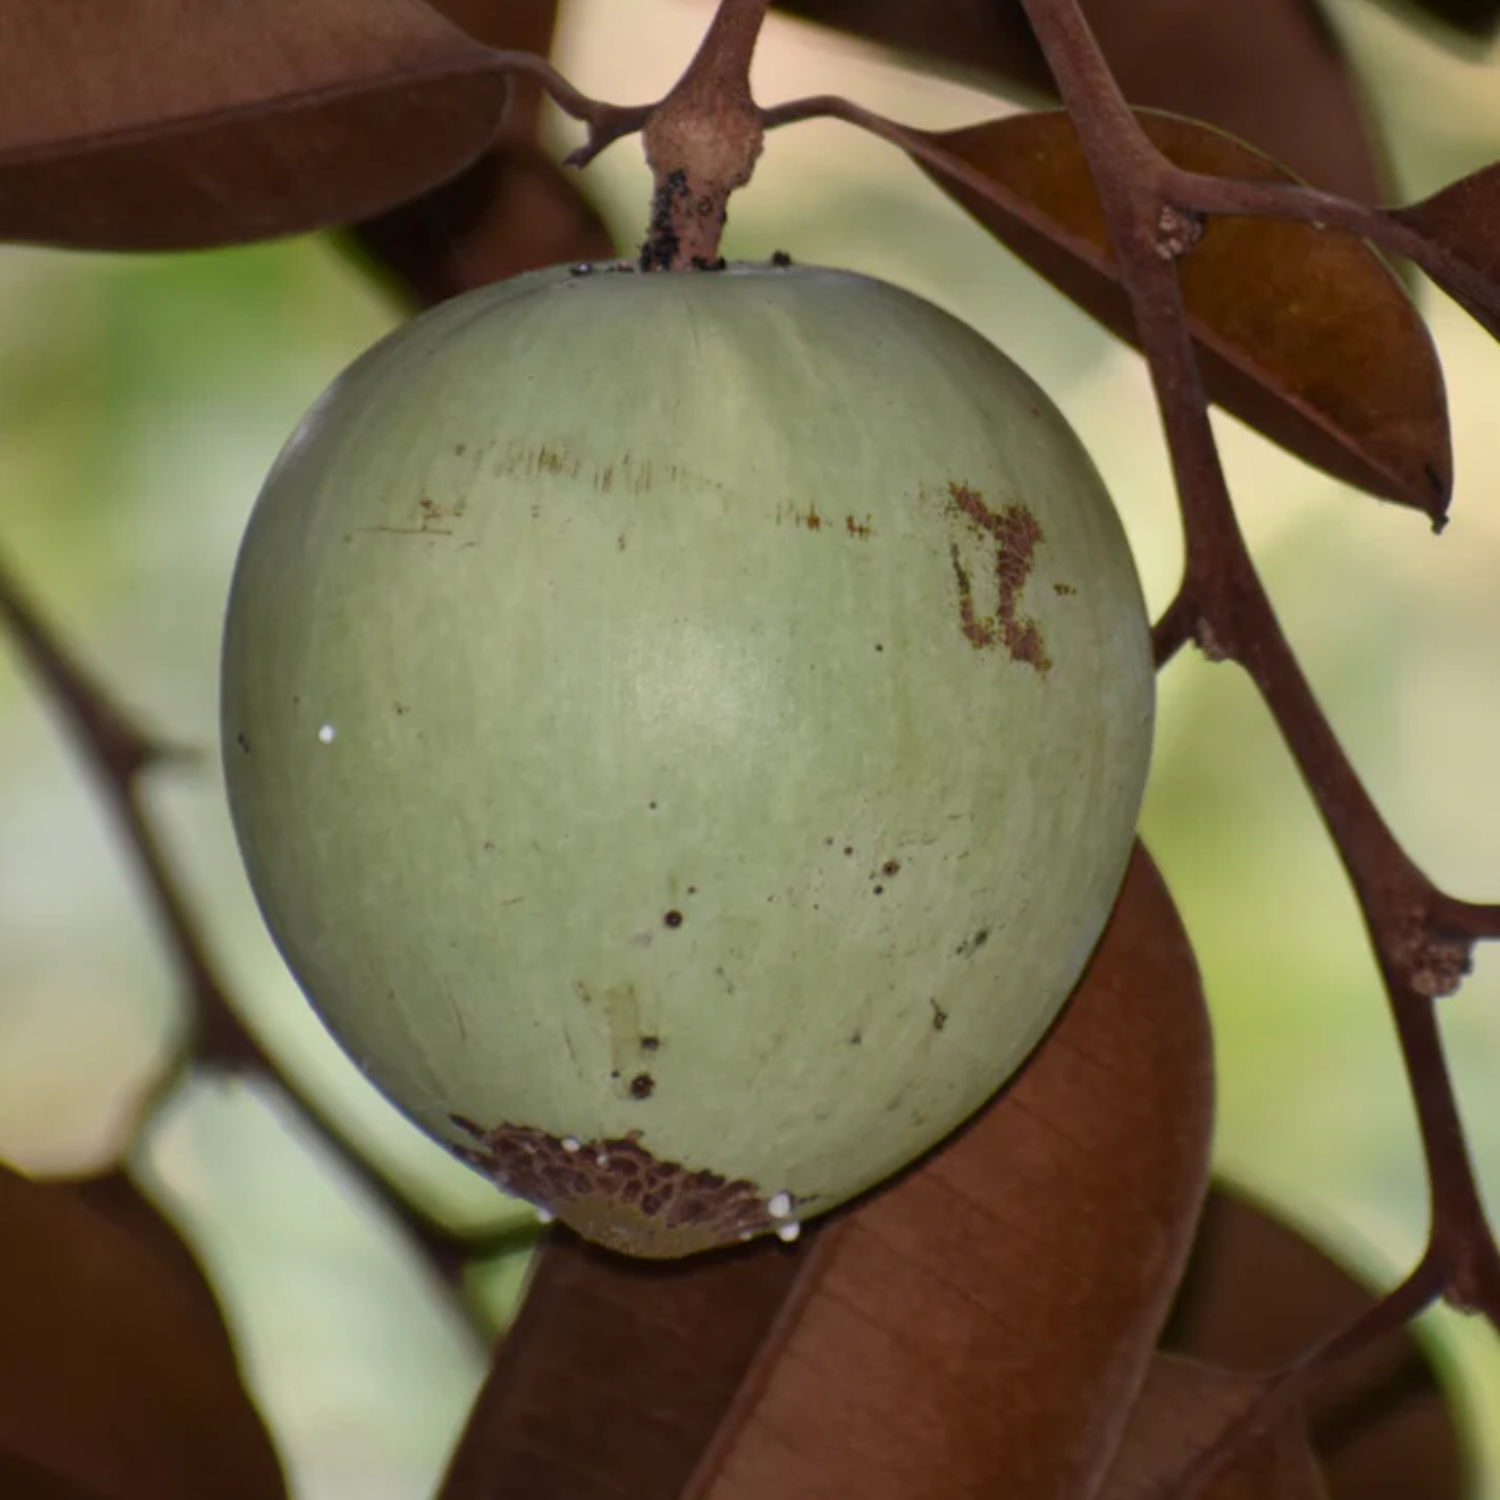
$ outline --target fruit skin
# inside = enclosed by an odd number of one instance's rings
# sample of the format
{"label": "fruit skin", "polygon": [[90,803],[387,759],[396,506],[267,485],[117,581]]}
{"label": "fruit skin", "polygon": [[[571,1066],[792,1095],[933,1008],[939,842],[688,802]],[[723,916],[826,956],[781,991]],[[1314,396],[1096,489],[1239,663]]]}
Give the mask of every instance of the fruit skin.
{"label": "fruit skin", "polygon": [[285,446],[253,513],[235,573],[224,643],[222,725],[230,806],[252,885],[283,955],[334,1036],[390,1099],[433,1136],[598,1242],[642,1256],[677,1256],[799,1222],[876,1185],[959,1125],[1017,1069],[1059,1011],[1101,932],[1126,867],[1148,767],[1154,693],[1147,618],[1131,556],[1107,493],[1063,417],[1028,377],[973,331],[919,298],[853,273],[739,265],[718,273],[537,272],[457,299],[397,330],[336,380]]}

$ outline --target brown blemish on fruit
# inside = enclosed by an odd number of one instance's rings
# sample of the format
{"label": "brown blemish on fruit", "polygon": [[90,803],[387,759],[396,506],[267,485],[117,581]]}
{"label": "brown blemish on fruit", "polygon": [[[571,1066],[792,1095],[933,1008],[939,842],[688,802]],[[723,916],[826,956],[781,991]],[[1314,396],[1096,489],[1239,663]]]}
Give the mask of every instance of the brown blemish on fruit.
{"label": "brown blemish on fruit", "polygon": [[870,517],[867,515],[863,523],[857,522],[853,515],[848,515],[846,519],[846,529],[849,536],[861,539],[869,539],[873,534],[873,528]]}
{"label": "brown blemish on fruit", "polygon": [[660,1038],[654,1035],[645,1035],[640,1038],[640,1046],[643,1051],[652,1052],[659,1050],[661,1044]]}
{"label": "brown blemish on fruit", "polygon": [[617,1138],[585,1140],[555,1136],[533,1127],[503,1124],[488,1130],[457,1114],[450,1119],[475,1145],[451,1144],[454,1152],[510,1193],[546,1209],[590,1239],[626,1253],[655,1258],[674,1257],[734,1242],[774,1227],[766,1197],[752,1181],[727,1177],[655,1157],[640,1144],[640,1131]]}
{"label": "brown blemish on fruit", "polygon": [[930,999],[929,1004],[932,1010],[931,1028],[935,1031],[940,1031],[944,1029],[949,1019],[947,1011],[941,1007],[936,999]]}
{"label": "brown blemish on fruit", "polygon": [[815,505],[810,504],[808,510],[804,513],[796,513],[794,517],[796,523],[813,532],[819,531],[823,523],[822,518],[816,510]]}
{"label": "brown blemish on fruit", "polygon": [[899,873],[901,867],[900,862],[894,859],[889,859],[881,866],[881,874],[887,877],[892,877]]}
{"label": "brown blemish on fruit", "polygon": [[638,1100],[643,1100],[651,1097],[655,1090],[656,1086],[654,1078],[648,1073],[642,1072],[632,1078],[629,1087],[631,1097]]}
{"label": "brown blemish on fruit", "polygon": [[1019,611],[1020,598],[1035,566],[1036,547],[1045,537],[1030,509],[1017,501],[993,511],[977,491],[955,481],[947,486],[949,508],[956,518],[962,518],[972,536],[987,545],[993,541],[996,606],[994,616],[981,616],[976,607],[973,583],[957,542],[950,543],[950,555],[958,592],[961,631],[976,650],[1001,645],[1015,662],[1026,663],[1045,676],[1051,666],[1037,622]]}
{"label": "brown blemish on fruit", "polygon": [[961,942],[956,950],[956,956],[970,959],[988,940],[990,935],[988,929],[980,929],[972,937]]}
{"label": "brown blemish on fruit", "polygon": [[664,914],[663,921],[668,928],[675,929],[681,927],[684,920],[682,912],[676,909],[671,909]]}
{"label": "brown blemish on fruit", "polygon": [[1077,592],[1076,588],[1072,585],[1060,582],[1055,582],[1052,587],[1055,594],[1061,597],[1074,596]]}

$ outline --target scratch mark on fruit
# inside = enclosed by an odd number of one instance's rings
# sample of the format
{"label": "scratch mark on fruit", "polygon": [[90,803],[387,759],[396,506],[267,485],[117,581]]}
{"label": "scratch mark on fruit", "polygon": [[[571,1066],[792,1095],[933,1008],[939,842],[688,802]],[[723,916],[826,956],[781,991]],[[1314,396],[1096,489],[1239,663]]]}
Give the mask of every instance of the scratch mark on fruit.
{"label": "scratch mark on fruit", "polygon": [[981,616],[976,608],[973,582],[957,541],[950,542],[950,557],[957,587],[961,632],[976,650],[1001,645],[1013,661],[1029,665],[1043,676],[1051,666],[1037,621],[1019,612],[1020,599],[1035,566],[1036,547],[1045,539],[1041,527],[1026,505],[1016,502],[993,511],[978,492],[953,480],[947,487],[949,514],[963,522],[970,535],[984,545],[994,544],[993,570],[996,590],[996,608],[993,616]]}
{"label": "scratch mark on fruit", "polygon": [[506,1191],[554,1214],[585,1237],[626,1253],[658,1258],[680,1256],[769,1231],[777,1225],[757,1184],[656,1157],[641,1144],[641,1131],[602,1140],[553,1135],[537,1128],[506,1123],[488,1129],[459,1114],[449,1118],[466,1140],[449,1142],[452,1151]]}

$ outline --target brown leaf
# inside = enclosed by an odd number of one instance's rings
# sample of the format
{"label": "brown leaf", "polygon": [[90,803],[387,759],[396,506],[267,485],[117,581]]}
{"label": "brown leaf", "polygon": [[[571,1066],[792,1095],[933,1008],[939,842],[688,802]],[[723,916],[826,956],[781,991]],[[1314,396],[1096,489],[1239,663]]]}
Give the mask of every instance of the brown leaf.
{"label": "brown leaf", "polygon": [[253,5],[194,0],[0,0],[0,51],[9,65],[0,115],[0,239],[109,250],[181,249],[274,237],[350,221],[409,198],[470,162],[492,140],[503,109],[506,87],[486,51],[417,0],[261,0]]}
{"label": "brown leaf", "polygon": [[[556,26],[557,0],[428,0],[434,8],[476,40],[490,47],[550,56]],[[535,136],[537,109],[543,96],[538,83],[524,76],[510,79],[512,94],[507,106],[505,123],[507,134],[517,139],[532,140]]]}
{"label": "brown leaf", "polygon": [[1389,216],[1415,228],[1488,282],[1483,296],[1467,295],[1440,275],[1434,278],[1490,333],[1500,339],[1500,164],[1494,164],[1453,183],[1427,199],[1407,207],[1389,211]]}
{"label": "brown leaf", "polygon": [[[1275,1370],[1320,1343],[1374,1304],[1372,1294],[1312,1243],[1253,1203],[1219,1188],[1209,1200],[1163,1347],[1224,1368],[1247,1372]],[[1381,1337],[1324,1375],[1308,1403],[1308,1427],[1333,1500],[1460,1500],[1476,1488],[1459,1431],[1422,1344],[1409,1328]]]}
{"label": "brown leaf", "polygon": [[95,1497],[106,1500],[277,1500],[285,1494],[277,1458],[243,1387],[218,1315],[151,1246],[84,1202],[66,1185],[36,1183],[0,1166],[0,1482],[0,1493],[25,1497]]}
{"label": "brown leaf", "polygon": [[[1337,39],[1311,0],[1258,0],[1251,5],[1212,0],[1083,0],[1082,8],[1127,98],[1134,104],[1204,120],[1250,142],[1320,187],[1365,200],[1379,200],[1385,175],[1383,155],[1357,85]],[[780,0],[782,8],[891,46],[924,54],[967,76],[991,75],[1035,97],[1056,98],[1050,76],[1017,0]]]}
{"label": "brown leaf", "polygon": [[426,307],[473,288],[526,271],[567,261],[612,259],[615,248],[603,221],[557,163],[529,142],[506,142],[492,149],[458,177],[417,200],[364,223],[349,235],[349,248],[382,279],[393,282],[403,295]]}
{"label": "brown leaf", "polygon": [[769,1244],[672,1265],[637,1264],[560,1241],[550,1245],[461,1445],[443,1500],[699,1500],[950,1497],[1003,1493],[1039,1500],[1083,1494],[1108,1462],[1176,1285],[1203,1192],[1211,1108],[1210,1047],[1195,966],[1169,898],[1146,854],[1139,851],[1109,930],[1062,1020],[1021,1076],[967,1128],[915,1168],[856,1207],[808,1229],[795,1249]]}
{"label": "brown leaf", "polygon": [[[1251,1407],[1261,1388],[1258,1381],[1169,1356],[1157,1356],[1131,1418],[1121,1450],[1100,1493],[1100,1500],[1154,1500],[1192,1461],[1212,1447],[1236,1419]],[[1201,1500],[1324,1500],[1326,1492],[1300,1417],[1293,1414],[1260,1439],[1246,1444],[1219,1479],[1201,1494]]]}
{"label": "brown leaf", "polygon": [[[1179,263],[1183,296],[1209,392],[1215,401],[1302,459],[1357,487],[1441,519],[1451,495],[1452,463],[1443,379],[1431,336],[1399,280],[1374,252],[1347,237],[1276,219],[1215,218]],[[1030,265],[1118,335],[1135,343],[1133,317],[1120,284],[1100,204],[1070,118],[1059,112],[1016,116],[926,137],[1023,199],[1025,217],[1002,209],[929,165],[929,175]],[[1152,141],[1171,161],[1191,170],[1238,179],[1291,181],[1288,173],[1235,140],[1197,123],[1142,112],[1140,119]]]}
{"label": "brown leaf", "polygon": [[[526,271],[568,261],[612,259],[615,252],[609,232],[570,174],[534,143],[539,92],[530,80],[517,80],[502,138],[462,174],[418,199],[359,225],[347,243],[354,255],[419,306],[431,306],[456,294]],[[441,0],[440,9],[488,46],[546,54],[555,24],[556,0]]]}

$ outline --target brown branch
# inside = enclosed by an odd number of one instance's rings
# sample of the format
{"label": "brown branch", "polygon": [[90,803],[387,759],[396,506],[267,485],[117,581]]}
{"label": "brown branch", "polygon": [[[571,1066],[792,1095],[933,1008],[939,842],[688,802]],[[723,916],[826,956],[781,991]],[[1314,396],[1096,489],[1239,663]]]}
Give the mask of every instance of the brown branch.
{"label": "brown branch", "polygon": [[1431,1254],[1449,1301],[1484,1312],[1500,1328],[1500,1255],[1485,1218],[1433,1012],[1432,999],[1455,989],[1470,966],[1474,940],[1497,934],[1495,907],[1464,903],[1439,890],[1405,853],[1366,790],[1322,711],[1279,625],[1238,525],[1209,420],[1209,407],[1182,303],[1175,261],[1157,253],[1156,238],[1163,208],[1197,207],[1162,196],[1170,175],[1117,90],[1075,0],[1022,0],[1076,126],[1098,191],[1157,396],[1181,504],[1187,559],[1183,585],[1153,635],[1158,660],[1167,660],[1191,633],[1209,656],[1237,661],[1253,679],[1291,751],[1351,880],[1382,972],[1417,1109],[1432,1192]]}
{"label": "brown branch", "polygon": [[576,88],[546,59],[529,53],[492,49],[489,58],[498,72],[519,74],[534,79],[562,111],[588,127],[588,140],[565,159],[565,165],[583,167],[617,140],[641,130],[658,105],[621,106],[593,99]]}
{"label": "brown branch", "polygon": [[1265,1438],[1330,1376],[1350,1359],[1374,1343],[1398,1331],[1437,1300],[1444,1290],[1444,1272],[1430,1252],[1399,1286],[1336,1333],[1266,1379],[1260,1397],[1173,1481],[1163,1500],[1202,1500],[1248,1448]]}
{"label": "brown branch", "polygon": [[87,763],[153,907],[166,946],[180,971],[186,998],[187,1031],[161,1077],[153,1083],[138,1109],[143,1122],[194,1066],[262,1076],[273,1080],[334,1150],[360,1190],[384,1206],[420,1247],[434,1275],[452,1290],[469,1260],[510,1243],[507,1235],[467,1238],[404,1199],[348,1142],[325,1107],[277,1064],[239,1018],[158,840],[145,806],[145,775],[152,767],[183,758],[149,734],[99,685],[50,628],[4,564],[0,560],[0,617]]}

